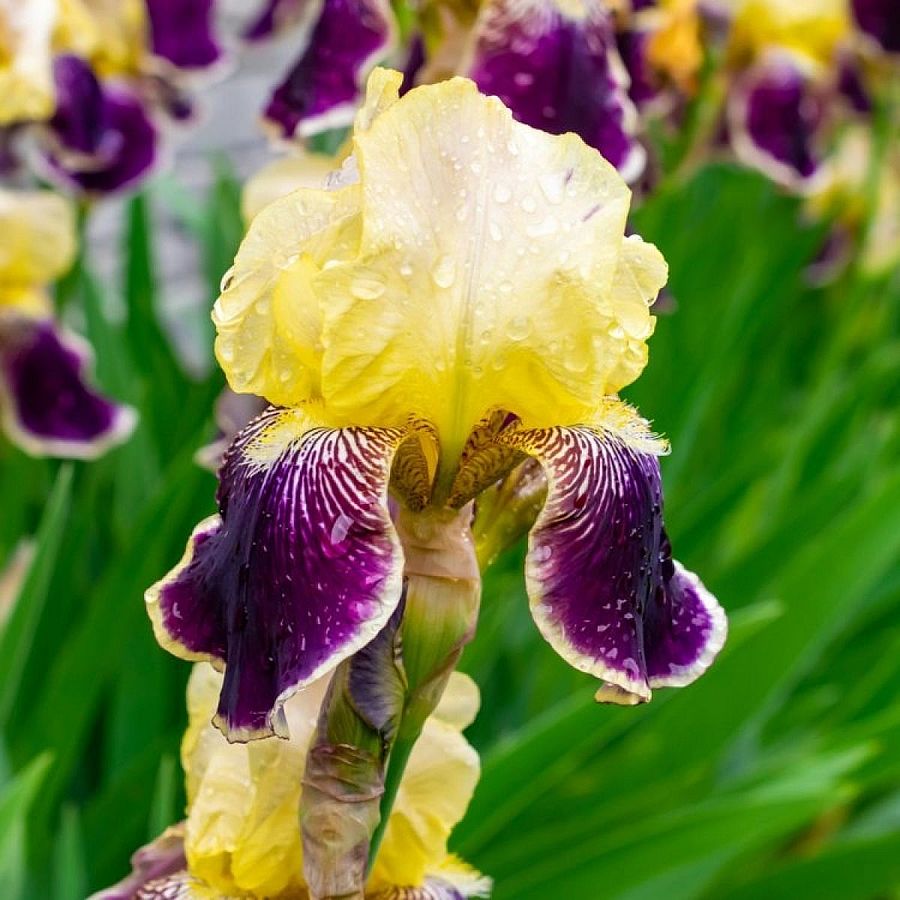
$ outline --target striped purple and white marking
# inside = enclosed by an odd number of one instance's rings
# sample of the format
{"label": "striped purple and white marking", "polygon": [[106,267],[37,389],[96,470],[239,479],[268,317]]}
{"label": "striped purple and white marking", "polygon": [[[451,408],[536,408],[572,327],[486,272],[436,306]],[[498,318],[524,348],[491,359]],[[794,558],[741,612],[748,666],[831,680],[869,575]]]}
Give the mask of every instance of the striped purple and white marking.
{"label": "striped purple and white marking", "polygon": [[225,674],[216,723],[231,740],[243,741],[287,731],[281,707],[286,698],[368,643],[387,621],[401,598],[403,554],[387,508],[387,489],[392,459],[404,433],[398,429],[358,428],[305,430],[302,411],[270,409],[245,428],[228,451],[220,476],[218,499],[220,514],[202,522],[191,537],[185,558],[167,577],[148,591],[147,600],[159,640],[172,652],[189,659],[205,658],[224,666]]}
{"label": "striped purple and white marking", "polygon": [[572,665],[605,681],[597,699],[629,704],[649,700],[653,687],[686,685],[707,669],[724,643],[727,622],[719,604],[694,575],[673,561],[663,525],[661,480],[657,457],[627,437],[598,428],[570,427],[524,432],[517,436],[517,445],[539,459],[548,478],[548,498],[530,534],[525,580],[535,621],[546,639]]}

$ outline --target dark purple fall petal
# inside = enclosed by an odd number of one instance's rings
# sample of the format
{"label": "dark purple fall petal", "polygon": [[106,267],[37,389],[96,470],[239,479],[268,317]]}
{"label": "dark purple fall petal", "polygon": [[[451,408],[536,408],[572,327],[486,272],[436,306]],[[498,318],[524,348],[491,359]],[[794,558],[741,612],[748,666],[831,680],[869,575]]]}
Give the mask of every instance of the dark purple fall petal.
{"label": "dark purple fall petal", "polygon": [[640,176],[646,154],[635,138],[636,113],[628,95],[628,76],[616,49],[612,18],[600,0],[587,0],[582,15],[569,15],[553,0],[492,0],[483,7],[475,27],[473,60],[468,73],[484,93],[498,96],[520,121],[553,134],[575,132],[613,164],[628,182]]}
{"label": "dark purple fall petal", "polygon": [[244,429],[228,452],[220,476],[219,515],[203,521],[192,535],[185,558],[168,576],[148,591],[147,601],[158,640],[175,654],[190,659],[207,658],[226,669],[216,722],[230,740],[244,741],[286,731],[281,706],[286,698],[368,643],[387,621],[401,599],[403,554],[387,508],[387,488],[392,459],[403,434],[400,430],[371,428],[310,429],[302,411],[270,409]]}
{"label": "dark purple fall petal", "polygon": [[900,12],[896,0],[852,0],[852,8],[855,20],[860,30],[876,41],[886,51],[892,53],[900,53]]}
{"label": "dark purple fall petal", "polygon": [[114,148],[102,148],[102,141],[114,139],[114,135],[108,130],[107,110],[100,84],[91,67],[82,59],[73,55],[62,55],[54,58],[53,71],[57,102],[56,110],[49,125],[60,146],[68,152],[90,156],[102,152],[114,152]]}
{"label": "dark purple fall petal", "polygon": [[220,59],[221,49],[214,33],[214,11],[213,0],[146,0],[150,29],[150,43],[154,54],[165,59],[178,68],[190,70],[206,68]]}
{"label": "dark purple fall petal", "polygon": [[132,410],[115,404],[90,388],[85,379],[89,352],[81,340],[57,330],[52,322],[7,315],[0,319],[0,391],[5,429],[11,439],[29,453],[70,458],[94,458],[113,445],[124,441],[133,429],[135,418]]}
{"label": "dark purple fall petal", "polygon": [[124,86],[101,83],[85,61],[75,56],[58,57],[54,64],[54,74],[57,93],[57,109],[47,128],[48,137],[45,160],[49,176],[71,188],[90,194],[107,194],[123,189],[145,175],[156,161],[158,136],[156,129],[139,99]]}
{"label": "dark purple fall petal", "polygon": [[282,137],[305,136],[316,132],[349,124],[352,120],[361,91],[361,85],[370,68],[387,50],[393,35],[392,13],[382,0],[324,0],[320,15],[298,60],[274,93],[265,111],[265,117]]}
{"label": "dark purple fall petal", "polygon": [[634,103],[640,107],[655,100],[660,94],[659,83],[648,58],[647,48],[650,38],[650,32],[638,29],[630,29],[617,34],[617,44],[620,55],[629,77],[630,83],[628,93]]}
{"label": "dark purple fall petal", "polygon": [[872,109],[872,100],[864,83],[858,60],[845,55],[840,59],[838,71],[837,89],[841,96],[847,100],[854,111],[864,114],[870,113]]}
{"label": "dark purple fall petal", "polygon": [[823,106],[808,80],[799,69],[784,58],[763,63],[748,72],[736,89],[729,103],[729,121],[732,142],[737,155],[745,163],[759,169],[776,181],[789,187],[798,187],[810,181],[819,171],[819,160],[815,148],[817,133],[823,118]]}
{"label": "dark purple fall petal", "polygon": [[570,664],[605,681],[597,699],[621,703],[648,701],[654,686],[680,686],[695,680],[711,663],[725,640],[726,622],[720,606],[695,577],[673,561],[663,526],[661,481],[657,457],[626,436],[597,428],[573,427],[520,432],[515,444],[541,461],[548,478],[548,498],[530,534],[525,576],[533,615],[544,637]]}

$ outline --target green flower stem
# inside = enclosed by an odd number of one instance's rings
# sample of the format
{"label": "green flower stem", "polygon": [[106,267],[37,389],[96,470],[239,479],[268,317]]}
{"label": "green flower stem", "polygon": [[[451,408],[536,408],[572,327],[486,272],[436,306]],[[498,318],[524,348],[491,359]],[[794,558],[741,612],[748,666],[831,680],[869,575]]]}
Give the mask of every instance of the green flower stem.
{"label": "green flower stem", "polygon": [[429,509],[415,513],[405,510],[398,517],[398,527],[406,557],[407,593],[401,632],[402,655],[406,689],[400,722],[390,755],[381,803],[380,820],[372,838],[369,851],[369,869],[373,863],[384,834],[407,763],[427,718],[435,709],[466,644],[474,634],[481,594],[481,578],[471,531],[472,510],[470,505],[461,510]]}

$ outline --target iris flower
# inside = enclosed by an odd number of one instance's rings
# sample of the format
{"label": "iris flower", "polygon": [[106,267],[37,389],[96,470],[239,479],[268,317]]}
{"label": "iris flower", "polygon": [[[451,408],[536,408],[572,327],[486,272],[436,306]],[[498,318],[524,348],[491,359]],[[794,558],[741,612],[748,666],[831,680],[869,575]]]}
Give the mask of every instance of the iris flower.
{"label": "iris flower", "polygon": [[731,81],[728,92],[727,115],[731,143],[738,158],[789,189],[806,194],[819,192],[828,175],[826,159],[835,134],[849,122],[866,118],[871,109],[871,95],[881,63],[874,64],[872,58],[892,42],[889,21],[896,19],[884,3],[850,3],[845,0],[807,0],[787,3],[780,0],[716,0],[731,18],[726,62]]}
{"label": "iris flower", "polygon": [[183,74],[210,68],[223,54],[212,28],[213,0],[27,0],[4,0],[0,5],[0,125],[33,125],[43,151],[37,158],[42,175],[84,194],[104,194],[125,189],[147,175],[160,156],[160,139],[155,113],[158,109],[179,120],[191,114],[182,86]]}
{"label": "iris flower", "polygon": [[[174,896],[186,900],[229,897],[305,900],[307,893],[303,878],[299,810],[304,769],[325,688],[320,680],[290,699],[284,708],[291,727],[291,741],[272,739],[245,745],[231,745],[210,725],[223,679],[209,665],[196,665],[188,686],[189,725],[182,743],[182,762],[186,775],[188,809],[186,821],[140,851],[133,860],[135,872],[118,885],[94,896],[93,900],[165,900]],[[441,702],[427,723],[411,757],[366,888],[366,897],[417,900],[456,900],[485,895],[491,882],[447,852],[447,840],[454,825],[463,817],[479,775],[479,757],[460,732],[473,720],[478,706],[478,690],[468,677],[454,672]]]}
{"label": "iris flower", "polygon": [[114,404],[92,390],[84,380],[90,354],[84,341],[60,327],[54,320],[46,286],[68,270],[75,255],[74,215],[68,202],[48,191],[11,191],[0,189],[0,408],[4,429],[8,437],[28,452],[39,455],[90,458],[128,437],[136,419],[131,409]]}
{"label": "iris flower", "polygon": [[225,674],[215,722],[233,741],[289,732],[281,706],[291,696],[372,640],[400,603],[406,550],[391,513],[402,508],[427,543],[428,528],[461,510],[505,474],[532,456],[546,472],[548,497],[530,532],[525,577],[532,615],[545,638],[570,664],[602,681],[597,698],[622,703],[646,701],[657,687],[686,685],[706,670],[725,641],[725,614],[697,577],[673,560],[663,524],[659,456],[668,448],[616,394],[641,373],[654,323],[649,307],[668,274],[659,250],[624,231],[631,193],[613,166],[575,135],[554,136],[517,122],[498,99],[482,96],[474,83],[461,77],[399,95],[400,73],[376,69],[355,126],[351,156],[323,189],[298,189],[256,215],[215,305],[216,353],[234,391],[261,395],[273,405],[236,436],[220,472],[219,513],[197,525],[182,561],[146,594],[157,640],[181,658],[210,661]]}

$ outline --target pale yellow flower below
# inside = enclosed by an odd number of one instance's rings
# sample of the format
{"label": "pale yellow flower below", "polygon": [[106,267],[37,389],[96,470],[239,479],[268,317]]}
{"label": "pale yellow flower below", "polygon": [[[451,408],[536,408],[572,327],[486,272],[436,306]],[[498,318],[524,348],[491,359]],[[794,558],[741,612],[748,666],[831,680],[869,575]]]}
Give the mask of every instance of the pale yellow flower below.
{"label": "pale yellow flower below", "polygon": [[[299,823],[301,783],[307,749],[312,738],[327,679],[323,679],[291,697],[285,705],[291,740],[270,738],[245,744],[229,744],[212,723],[223,677],[205,662],[195,665],[188,687],[189,726],[182,743],[182,761],[186,774],[188,802],[185,843],[189,872],[215,891],[228,895],[304,900],[306,894],[301,870],[302,852]],[[487,882],[447,852],[446,845],[451,829],[462,818],[478,779],[479,759],[460,731],[473,720],[479,703],[477,688],[465,675],[454,673],[439,707],[426,724],[410,758],[368,886],[373,894],[391,887],[420,886],[428,874],[468,887]]]}

